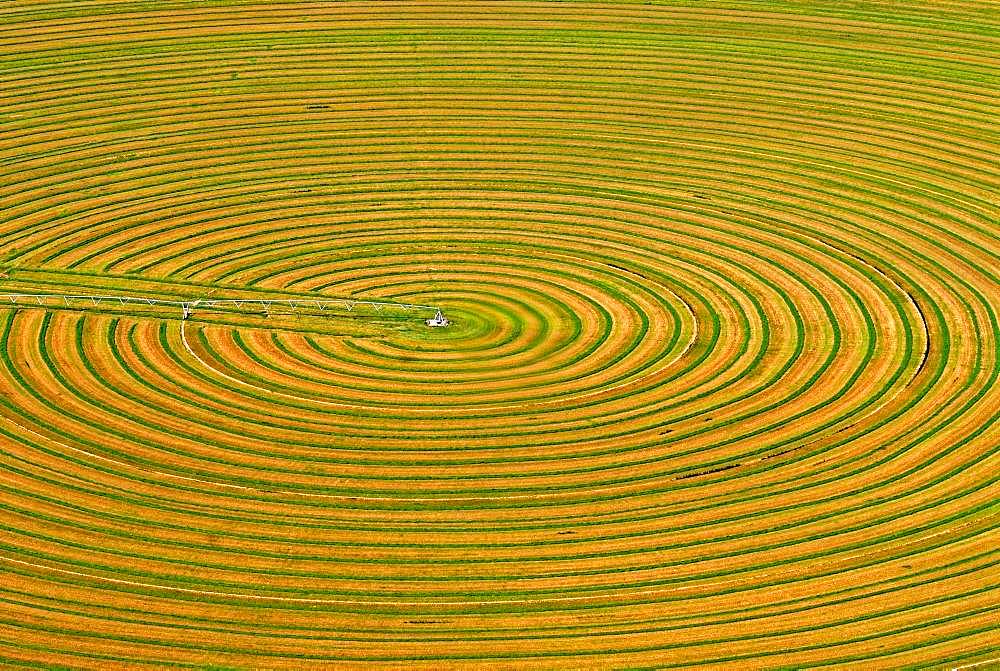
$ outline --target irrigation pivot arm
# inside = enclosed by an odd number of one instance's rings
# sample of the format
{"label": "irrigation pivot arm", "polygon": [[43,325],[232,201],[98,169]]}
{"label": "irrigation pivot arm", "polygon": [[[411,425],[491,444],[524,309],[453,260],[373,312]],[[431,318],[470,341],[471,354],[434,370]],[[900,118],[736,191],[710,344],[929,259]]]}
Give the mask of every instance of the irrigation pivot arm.
{"label": "irrigation pivot arm", "polygon": [[293,312],[297,308],[315,308],[322,312],[329,308],[342,308],[349,312],[358,306],[366,306],[379,313],[386,308],[405,311],[416,310],[434,311],[434,317],[424,321],[428,326],[441,327],[450,324],[439,307],[427,305],[351,299],[272,299],[218,298],[189,301],[183,300],[166,300],[153,298],[130,296],[67,294],[0,294],[0,303],[15,306],[50,307],[74,307],[77,302],[83,307],[95,307],[106,301],[124,306],[129,305],[179,307],[184,320],[192,316],[195,308],[219,309],[229,307],[241,311],[246,307],[263,307],[268,314],[272,305],[288,306]]}

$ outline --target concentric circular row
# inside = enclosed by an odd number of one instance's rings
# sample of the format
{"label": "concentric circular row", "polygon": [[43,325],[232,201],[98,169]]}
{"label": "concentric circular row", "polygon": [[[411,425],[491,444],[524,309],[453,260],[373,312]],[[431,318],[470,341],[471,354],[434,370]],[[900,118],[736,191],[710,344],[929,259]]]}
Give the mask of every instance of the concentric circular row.
{"label": "concentric circular row", "polygon": [[443,305],[453,325],[429,330],[420,319],[371,319],[360,336],[164,319],[135,314],[18,308],[0,311],[1,660],[14,665],[135,666],[593,668],[989,667],[995,660],[999,368],[997,20],[983,3],[805,8],[800,4],[324,3],[198,7],[180,3],[11,4],[0,10],[0,196],[0,290],[130,291],[139,286],[203,295],[249,290]]}

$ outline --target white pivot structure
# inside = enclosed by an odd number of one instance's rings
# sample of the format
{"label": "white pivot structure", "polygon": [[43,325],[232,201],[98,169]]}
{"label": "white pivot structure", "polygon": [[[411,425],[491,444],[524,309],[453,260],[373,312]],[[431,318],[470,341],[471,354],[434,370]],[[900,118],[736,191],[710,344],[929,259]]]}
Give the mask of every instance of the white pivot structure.
{"label": "white pivot structure", "polygon": [[181,307],[182,319],[186,320],[192,317],[195,308],[209,310],[235,310],[241,313],[244,309],[262,308],[265,316],[270,316],[272,309],[288,309],[295,313],[301,310],[334,316],[328,309],[340,308],[352,313],[359,306],[367,307],[377,314],[389,309],[404,312],[415,310],[435,311],[434,317],[424,321],[428,326],[437,327],[447,326],[451,323],[445,318],[441,309],[435,306],[401,303],[347,299],[297,298],[288,299],[274,298],[213,298],[191,301],[129,296],[42,294],[0,294],[0,305],[58,308],[79,308],[96,307],[106,302],[121,306],[166,307]]}
{"label": "white pivot structure", "polygon": [[438,309],[434,317],[425,321],[426,325],[432,327],[445,327],[449,325],[450,321],[444,316],[442,311]]}

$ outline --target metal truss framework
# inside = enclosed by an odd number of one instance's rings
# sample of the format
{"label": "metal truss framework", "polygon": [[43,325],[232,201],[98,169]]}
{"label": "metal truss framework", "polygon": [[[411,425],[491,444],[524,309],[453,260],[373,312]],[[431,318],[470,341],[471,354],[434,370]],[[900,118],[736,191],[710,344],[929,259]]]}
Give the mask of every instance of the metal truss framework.
{"label": "metal truss framework", "polygon": [[193,315],[195,309],[234,309],[239,312],[248,311],[262,311],[268,317],[272,310],[289,309],[293,312],[301,310],[317,311],[321,313],[339,308],[351,313],[356,307],[369,308],[378,314],[385,310],[408,311],[434,311],[434,317],[424,321],[429,326],[447,326],[450,322],[445,318],[441,309],[435,306],[405,303],[348,299],[244,299],[216,298],[192,300],[168,300],[134,296],[47,294],[0,294],[0,302],[15,306],[80,308],[95,307],[108,303],[124,306],[170,307],[179,308],[183,319],[187,319]]}

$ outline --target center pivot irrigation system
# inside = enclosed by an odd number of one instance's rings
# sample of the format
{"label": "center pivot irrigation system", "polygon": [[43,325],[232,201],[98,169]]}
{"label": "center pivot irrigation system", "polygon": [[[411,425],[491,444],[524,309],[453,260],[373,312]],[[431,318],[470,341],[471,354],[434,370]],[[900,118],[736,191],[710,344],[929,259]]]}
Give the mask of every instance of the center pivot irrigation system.
{"label": "center pivot irrigation system", "polygon": [[293,312],[300,310],[314,310],[321,313],[338,308],[351,312],[357,307],[367,307],[380,314],[383,310],[418,311],[434,311],[434,316],[424,321],[426,325],[432,327],[444,327],[450,324],[440,308],[434,306],[404,303],[345,299],[231,299],[165,300],[145,297],[98,295],[28,294],[0,294],[0,302],[16,306],[77,308],[96,307],[102,304],[109,303],[125,306],[173,307],[181,310],[182,319],[187,319],[193,315],[195,309],[221,309],[232,308],[238,311],[261,311],[268,317],[272,310],[288,308]]}

